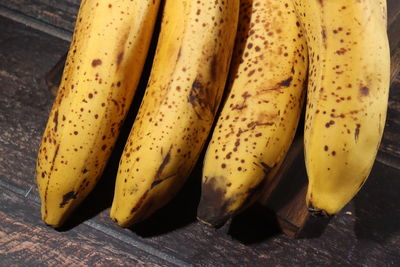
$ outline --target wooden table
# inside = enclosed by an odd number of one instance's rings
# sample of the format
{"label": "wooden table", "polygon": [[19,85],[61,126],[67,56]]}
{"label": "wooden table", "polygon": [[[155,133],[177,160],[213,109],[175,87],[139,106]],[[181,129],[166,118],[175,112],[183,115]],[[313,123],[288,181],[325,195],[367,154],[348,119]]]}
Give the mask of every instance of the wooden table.
{"label": "wooden table", "polygon": [[[39,143],[53,99],[46,86],[43,77],[67,50],[79,1],[75,0],[49,1],[43,0],[0,0],[0,211],[0,266],[130,266],[134,265],[169,266],[301,266],[305,265],[354,266],[400,266],[400,208],[399,204],[400,168],[400,75],[396,74],[400,60],[400,0],[389,0],[389,32],[392,53],[394,82],[391,89],[388,118],[384,138],[377,160],[370,177],[361,191],[340,213],[332,219],[321,236],[314,238],[292,239],[281,233],[277,225],[275,214],[265,207],[257,205],[235,218],[223,228],[216,230],[205,226],[196,221],[196,209],[199,199],[200,166],[198,165],[181,192],[170,204],[145,222],[131,229],[119,228],[108,218],[119,155],[133,119],[128,118],[113,155],[99,184],[62,230],[55,230],[44,225],[40,218],[40,207],[34,172]],[[146,84],[142,80],[141,89]]]}

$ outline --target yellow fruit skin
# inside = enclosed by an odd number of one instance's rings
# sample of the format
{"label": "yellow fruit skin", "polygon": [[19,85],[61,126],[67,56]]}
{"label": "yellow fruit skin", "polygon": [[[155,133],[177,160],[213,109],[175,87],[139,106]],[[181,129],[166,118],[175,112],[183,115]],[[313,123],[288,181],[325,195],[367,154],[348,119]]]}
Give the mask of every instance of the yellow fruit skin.
{"label": "yellow fruit skin", "polygon": [[310,59],[310,66],[304,141],[306,166],[309,179],[307,201],[310,211],[330,215],[338,213],[354,196],[359,190],[367,178],[373,165],[380,143],[385,123],[389,88],[390,60],[388,41],[386,30],[386,5],[384,1],[369,0],[359,1],[336,0],[316,1],[305,1],[295,0],[296,7],[307,36]]}
{"label": "yellow fruit skin", "polygon": [[165,6],[157,49],[146,92],[126,145],[120,163],[110,217],[121,226],[127,227],[146,218],[169,201],[181,187],[195,164],[209,132],[219,105],[227,77],[237,26],[239,1],[187,1],[167,0]]}
{"label": "yellow fruit skin", "polygon": [[136,89],[151,39],[160,1],[101,1],[87,0],[82,2],[79,12],[61,83],[44,132],[38,156],[36,172],[41,202],[42,218],[46,224],[55,227],[60,227],[68,216],[90,192],[100,177],[114,145]]}
{"label": "yellow fruit skin", "polygon": [[282,162],[294,137],[302,107],[305,92],[307,68],[307,47],[292,2],[288,0],[283,1],[273,0],[246,0],[241,2],[239,27],[232,64],[232,71],[230,79],[229,92],[218,120],[205,156],[203,171],[201,200],[198,209],[198,219],[212,226],[219,226],[230,217],[250,205],[273,180],[274,175]]}

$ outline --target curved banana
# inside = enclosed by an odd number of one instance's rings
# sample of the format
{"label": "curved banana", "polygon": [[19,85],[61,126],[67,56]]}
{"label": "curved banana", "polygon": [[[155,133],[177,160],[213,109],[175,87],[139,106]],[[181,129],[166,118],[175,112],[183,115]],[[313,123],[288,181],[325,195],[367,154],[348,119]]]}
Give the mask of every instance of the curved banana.
{"label": "curved banana", "polygon": [[388,41],[386,30],[386,6],[385,1],[370,0],[356,1],[341,0],[307,1],[295,0],[297,10],[305,30],[309,47],[310,65],[305,131],[305,157],[309,183],[307,197],[307,203],[310,211],[320,214],[336,214],[348,203],[359,190],[369,175],[379,147],[385,123],[388,97],[390,66],[390,59]]}
{"label": "curved banana", "polygon": [[41,208],[42,218],[46,224],[56,227],[61,226],[64,221],[93,188],[101,175],[119,133],[119,129],[129,108],[138,83],[150,43],[160,1],[102,1],[86,0],[81,4],[72,41],[65,66],[63,77],[44,132],[38,156],[36,172],[40,195],[42,203]]}
{"label": "curved banana", "polygon": [[123,153],[120,163],[113,202],[110,216],[121,226],[126,227],[144,219],[168,202],[182,186],[197,160],[208,135],[221,99],[229,68],[238,19],[239,1],[188,1],[167,0],[165,8],[159,39],[153,66],[145,95]]}
{"label": "curved banana", "polygon": [[201,198],[198,210],[198,219],[208,225],[217,226],[222,224],[230,217],[246,207],[260,195],[264,186],[268,186],[273,180],[274,175],[280,166],[293,139],[301,113],[305,90],[307,69],[307,47],[291,0],[244,0],[241,5],[239,29],[232,64],[229,91],[206,153],[204,162]]}

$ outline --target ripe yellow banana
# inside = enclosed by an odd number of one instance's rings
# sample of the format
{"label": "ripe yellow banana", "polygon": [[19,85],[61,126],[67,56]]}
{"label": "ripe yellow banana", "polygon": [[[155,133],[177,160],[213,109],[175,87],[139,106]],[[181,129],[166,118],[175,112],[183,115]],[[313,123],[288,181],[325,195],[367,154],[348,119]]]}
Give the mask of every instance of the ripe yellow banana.
{"label": "ripe yellow banana", "polygon": [[310,65],[305,131],[305,158],[309,182],[307,200],[310,211],[322,214],[336,214],[348,203],[359,190],[367,178],[373,165],[381,139],[385,123],[388,97],[390,66],[390,59],[386,26],[386,1],[368,0],[359,1],[337,0],[313,0],[307,1],[295,0],[295,5],[305,30],[309,47]]}
{"label": "ripe yellow banana", "polygon": [[209,225],[218,226],[225,222],[228,218],[246,207],[259,196],[264,186],[268,186],[282,162],[293,139],[297,126],[302,107],[306,83],[307,66],[308,62],[306,42],[296,16],[293,4],[290,0],[246,0],[241,3],[238,34],[232,64],[229,91],[205,156],[203,172],[201,200],[198,209],[198,219]]}
{"label": "ripe yellow banana", "polygon": [[120,225],[126,227],[146,218],[169,201],[181,187],[192,169],[206,140],[220,102],[228,73],[237,25],[239,5],[239,0],[225,1],[212,1],[166,0],[159,39],[153,66],[145,95],[123,153],[120,163],[113,202],[110,216]]}
{"label": "ripe yellow banana", "polygon": [[136,89],[151,39],[160,1],[131,1],[127,0],[113,1],[101,1],[87,0],[82,2],[77,19],[73,37],[59,90],[50,114],[40,147],[36,169],[38,186],[42,204],[41,208],[42,218],[48,225],[59,227],[69,215],[93,188],[102,172],[118,136],[119,131]]}

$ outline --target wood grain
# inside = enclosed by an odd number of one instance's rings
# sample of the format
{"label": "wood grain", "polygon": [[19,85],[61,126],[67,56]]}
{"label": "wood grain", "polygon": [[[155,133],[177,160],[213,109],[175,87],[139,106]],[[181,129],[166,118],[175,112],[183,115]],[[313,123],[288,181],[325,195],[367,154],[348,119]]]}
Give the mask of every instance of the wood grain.
{"label": "wood grain", "polygon": [[400,14],[400,1],[396,0],[387,0],[388,21],[388,25],[392,24]]}
{"label": "wood grain", "polygon": [[41,221],[39,216],[39,206],[11,192],[4,188],[1,188],[0,195],[1,195],[0,218],[1,222],[0,235],[0,266],[15,265],[17,262],[19,266],[39,266],[43,265],[52,266],[116,266],[139,265],[164,266],[174,266],[172,264],[122,242],[83,224],[67,232],[58,232],[44,225]]}
{"label": "wood grain", "polygon": [[391,50],[391,77],[392,83],[389,96],[388,113],[382,141],[380,148],[380,152],[377,159],[391,166],[394,166],[400,168],[400,104],[400,83],[399,79],[400,75],[400,1],[394,0],[388,0],[388,28],[389,42]]}
{"label": "wood grain", "polygon": [[0,5],[9,9],[19,12],[24,15],[38,20],[39,21],[46,23],[71,32],[73,31],[77,13],[79,8],[80,1],[78,0],[29,0],[0,0]]}
{"label": "wood grain", "polygon": [[[0,5],[19,12],[26,15],[55,26],[68,30],[72,33],[77,13],[79,8],[80,0],[9,0],[0,0]],[[391,25],[400,13],[400,2],[397,0],[387,0],[388,14],[388,24]]]}
{"label": "wood grain", "polygon": [[[391,50],[391,81],[394,81],[396,77],[397,77],[400,70],[400,55],[399,57],[400,49],[400,7],[397,13],[391,13],[394,14],[390,18],[388,30],[390,50]],[[396,2],[400,4],[400,1]]]}
{"label": "wood grain", "polygon": [[400,167],[400,104],[400,85],[399,74],[392,85],[390,93],[388,109],[388,114],[384,133],[382,143],[380,147],[380,152],[383,154],[380,158],[378,154],[378,161],[381,158],[385,161],[390,161],[392,166]]}

